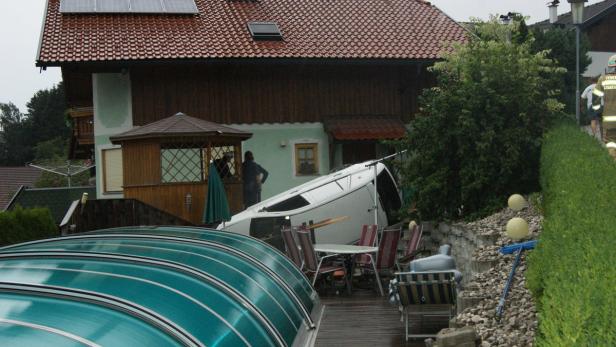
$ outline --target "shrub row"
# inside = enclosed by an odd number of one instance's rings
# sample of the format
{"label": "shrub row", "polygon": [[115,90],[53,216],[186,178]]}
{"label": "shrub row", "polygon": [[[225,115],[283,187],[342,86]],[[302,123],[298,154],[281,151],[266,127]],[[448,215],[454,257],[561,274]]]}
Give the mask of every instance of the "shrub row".
{"label": "shrub row", "polygon": [[49,209],[45,208],[39,208],[25,209],[18,207],[10,211],[0,212],[0,246],[50,237],[58,236],[59,232]]}
{"label": "shrub row", "polygon": [[544,200],[544,216],[543,229],[537,249],[531,252],[527,277],[528,286],[536,297],[539,309],[539,325],[536,343],[541,346],[616,346],[616,163],[599,143],[569,123],[559,125],[545,135],[541,156],[540,178]]}

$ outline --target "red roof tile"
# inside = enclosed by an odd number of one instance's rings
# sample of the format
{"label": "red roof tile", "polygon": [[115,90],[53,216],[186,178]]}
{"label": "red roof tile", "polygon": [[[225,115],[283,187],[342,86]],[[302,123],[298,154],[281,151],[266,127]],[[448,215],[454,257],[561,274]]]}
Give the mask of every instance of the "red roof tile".
{"label": "red roof tile", "polygon": [[41,170],[27,166],[25,167],[0,167],[0,211],[4,210],[9,202],[20,187],[23,186],[33,187],[35,183],[41,175]]}
{"label": "red roof tile", "polygon": [[338,140],[366,140],[389,139],[397,139],[402,137],[406,134],[406,129],[399,117],[395,116],[342,116],[338,117],[332,117],[325,120],[324,125],[327,132],[331,133],[334,138]]}
{"label": "red roof tile", "polygon": [[[262,0],[258,1],[236,0],[195,0],[200,13],[195,15],[91,14],[60,14],[59,9],[60,0],[49,0],[37,64],[44,65],[91,61],[231,58],[252,58],[257,57],[280,58],[399,59],[438,59],[449,43],[465,41],[467,31],[430,3],[420,0]],[[279,24],[284,41],[253,41],[247,28],[248,21],[273,21]]]}

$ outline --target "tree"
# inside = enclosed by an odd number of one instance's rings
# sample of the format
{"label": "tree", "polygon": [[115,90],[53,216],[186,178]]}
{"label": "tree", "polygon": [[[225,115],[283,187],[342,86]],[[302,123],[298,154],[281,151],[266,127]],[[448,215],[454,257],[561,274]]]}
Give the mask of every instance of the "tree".
{"label": "tree", "polygon": [[24,164],[24,159],[31,157],[31,149],[28,143],[28,134],[25,117],[12,102],[7,104],[0,104],[0,166],[20,166]]}
{"label": "tree", "polygon": [[532,192],[538,189],[538,171],[541,136],[552,120],[561,113],[563,105],[554,98],[558,95],[557,85],[564,69],[558,68],[545,51],[533,53],[531,49],[532,36],[527,35],[526,39],[520,39],[520,21],[506,27],[493,20],[485,23],[477,22],[474,27],[475,34],[466,45],[460,45],[431,68],[437,79],[436,87],[424,91],[420,101],[420,114],[411,122],[408,137],[397,144],[407,150],[408,157],[401,166],[403,188],[411,192],[419,217],[425,219],[471,217],[485,214],[501,207],[508,194]]}
{"label": "tree", "polygon": [[[563,75],[558,87],[562,92],[559,100],[566,105],[565,110],[569,113],[575,113],[576,69],[576,63],[575,30],[558,27],[553,27],[547,30],[537,28],[533,30],[534,41],[532,43],[532,52],[549,51],[547,56],[552,59],[559,65],[568,71]],[[586,71],[587,66],[591,63],[591,59],[587,54],[590,48],[590,43],[586,35],[582,34],[580,38],[580,72]],[[581,90],[585,87],[581,85]]]}
{"label": "tree", "polygon": [[0,124],[1,128],[0,139],[0,166],[22,166],[34,159],[34,148],[38,143],[58,138],[67,139],[70,135],[70,128],[67,123],[65,112],[66,106],[63,84],[61,82],[51,88],[36,92],[27,104],[28,113],[24,116],[14,104],[0,104]]}
{"label": "tree", "polygon": [[68,139],[70,135],[70,126],[67,120],[66,113],[66,104],[63,83],[61,82],[51,88],[37,91],[27,104],[28,124],[30,129],[32,144],[34,146],[40,142],[50,140],[59,137]]}

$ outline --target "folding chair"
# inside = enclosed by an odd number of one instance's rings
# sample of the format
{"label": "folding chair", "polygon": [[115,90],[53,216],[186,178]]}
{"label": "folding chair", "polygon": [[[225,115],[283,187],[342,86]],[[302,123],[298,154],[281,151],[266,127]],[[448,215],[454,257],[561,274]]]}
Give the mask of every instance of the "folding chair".
{"label": "folding chair", "polygon": [[297,265],[300,270],[302,270],[304,266],[304,263],[298,248],[295,238],[293,230],[298,228],[285,225],[281,229],[282,238],[284,242],[286,255]]}
{"label": "folding chair", "polygon": [[399,227],[391,228],[387,228],[382,231],[376,262],[376,267],[379,272],[388,275],[392,273],[392,271],[396,264],[397,250],[401,234],[401,226]]}
{"label": "folding chair", "polygon": [[416,257],[417,253],[418,254],[422,252],[418,249],[422,237],[423,229],[420,225],[415,224],[410,231],[409,229],[410,235],[405,246],[404,253],[401,257],[397,259],[396,264],[398,271],[402,271],[401,265],[407,264]]}
{"label": "folding chair", "polygon": [[[376,225],[363,225],[359,241],[357,243],[358,246],[369,246],[374,247],[376,243],[378,226]],[[372,254],[361,254],[356,256],[355,263],[356,266],[365,267],[369,267],[372,263]]]}
{"label": "folding chair", "polygon": [[[448,317],[449,321],[456,313],[456,304],[457,294],[455,277],[453,272],[445,271],[438,271],[436,272],[408,272],[396,273],[396,279],[392,281],[392,287],[401,307],[402,306],[405,319],[405,337],[407,342],[409,338],[421,338],[434,337],[436,334],[409,334],[409,316],[411,315],[423,317],[428,316],[437,316]],[[423,309],[429,304],[428,310]]]}
{"label": "folding chair", "polygon": [[348,287],[348,278],[346,268],[344,265],[336,265],[324,264],[324,260],[341,256],[337,254],[331,254],[320,257],[317,256],[311,240],[309,231],[304,229],[298,229],[296,232],[303,255],[305,271],[309,273],[313,273],[312,285],[314,285],[318,276],[323,274],[336,273],[336,272],[341,273],[344,277]]}

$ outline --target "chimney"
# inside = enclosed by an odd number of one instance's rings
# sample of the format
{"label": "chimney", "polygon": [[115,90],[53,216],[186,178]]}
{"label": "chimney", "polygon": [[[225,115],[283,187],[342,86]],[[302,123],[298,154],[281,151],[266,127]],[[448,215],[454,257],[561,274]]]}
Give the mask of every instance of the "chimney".
{"label": "chimney", "polygon": [[558,19],[557,11],[558,3],[559,5],[559,0],[555,0],[549,3],[548,2],[549,14],[549,23],[552,24],[556,23]]}

